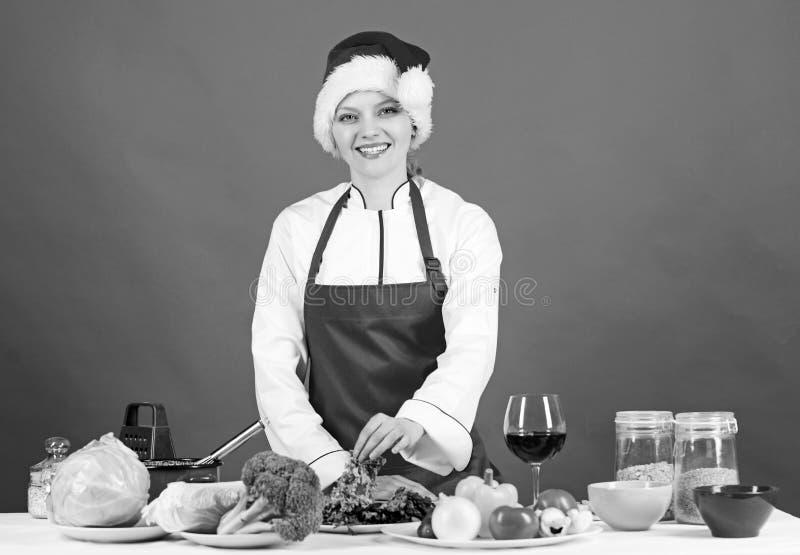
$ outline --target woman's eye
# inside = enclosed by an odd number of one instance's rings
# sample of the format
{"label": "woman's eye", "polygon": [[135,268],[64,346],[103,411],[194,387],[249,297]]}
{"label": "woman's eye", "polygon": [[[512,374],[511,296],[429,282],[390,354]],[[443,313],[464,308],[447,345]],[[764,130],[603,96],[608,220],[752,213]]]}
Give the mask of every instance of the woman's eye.
{"label": "woman's eye", "polygon": [[342,114],[336,119],[341,122],[349,122],[354,121],[355,117],[353,114]]}
{"label": "woman's eye", "polygon": [[400,112],[399,108],[395,106],[390,106],[382,109],[379,113],[384,113],[395,114]]}

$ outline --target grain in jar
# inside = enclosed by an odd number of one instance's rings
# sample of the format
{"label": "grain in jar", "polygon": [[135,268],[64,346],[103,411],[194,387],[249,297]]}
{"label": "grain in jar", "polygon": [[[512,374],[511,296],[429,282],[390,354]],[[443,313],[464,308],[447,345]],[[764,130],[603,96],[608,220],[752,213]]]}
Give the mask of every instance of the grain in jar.
{"label": "grain in jar", "polygon": [[[673,454],[674,446],[674,421],[672,411],[618,411],[615,418],[616,443],[615,448],[615,481],[640,480],[652,482],[672,483],[674,478]],[[667,510],[662,520],[673,519],[671,505]]]}
{"label": "grain in jar", "polygon": [[705,524],[694,501],[693,488],[706,485],[726,485],[739,483],[738,468],[735,443],[735,436],[738,431],[738,425],[733,412],[693,412],[677,414],[675,421],[675,476],[673,496],[675,516],[678,523]]}

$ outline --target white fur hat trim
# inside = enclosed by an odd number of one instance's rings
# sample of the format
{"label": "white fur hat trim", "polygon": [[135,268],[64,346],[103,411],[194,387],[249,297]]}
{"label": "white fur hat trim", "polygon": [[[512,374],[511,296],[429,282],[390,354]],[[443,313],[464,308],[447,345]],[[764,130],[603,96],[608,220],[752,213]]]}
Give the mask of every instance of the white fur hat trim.
{"label": "white fur hat trim", "polygon": [[332,136],[332,125],[337,107],[346,96],[355,91],[374,91],[381,92],[397,100],[409,115],[416,129],[416,135],[411,142],[411,150],[416,149],[428,139],[432,132],[431,108],[434,85],[427,72],[420,66],[410,68],[402,74],[393,60],[386,56],[371,56],[357,55],[348,62],[337,66],[326,79],[317,97],[313,124],[315,137],[324,150],[336,158],[340,157]]}

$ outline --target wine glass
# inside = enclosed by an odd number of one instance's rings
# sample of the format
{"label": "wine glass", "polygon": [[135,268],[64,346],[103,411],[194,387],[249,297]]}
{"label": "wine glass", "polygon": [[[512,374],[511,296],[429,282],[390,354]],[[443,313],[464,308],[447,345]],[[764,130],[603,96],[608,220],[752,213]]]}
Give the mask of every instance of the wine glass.
{"label": "wine glass", "polygon": [[559,395],[555,394],[519,394],[510,396],[505,414],[504,425],[505,442],[510,451],[518,458],[531,465],[533,497],[532,506],[536,504],[539,494],[540,465],[555,456],[562,448],[566,439],[566,421],[563,415]]}

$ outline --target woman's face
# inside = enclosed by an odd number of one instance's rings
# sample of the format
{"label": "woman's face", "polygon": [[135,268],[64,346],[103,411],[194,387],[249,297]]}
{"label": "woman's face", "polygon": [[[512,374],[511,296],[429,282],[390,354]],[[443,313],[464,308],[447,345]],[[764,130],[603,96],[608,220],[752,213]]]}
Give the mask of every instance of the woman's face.
{"label": "woman's face", "polygon": [[345,97],[340,103],[335,113],[332,130],[335,143],[342,157],[349,165],[352,172],[371,178],[378,178],[395,173],[405,173],[406,161],[411,142],[412,126],[410,118],[397,101],[379,92],[367,91],[357,91]]}

